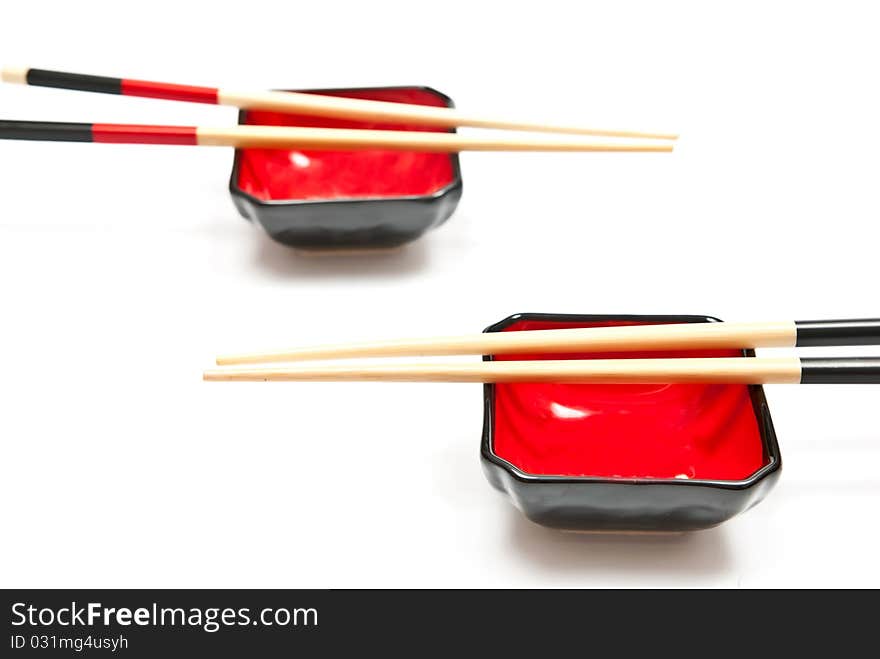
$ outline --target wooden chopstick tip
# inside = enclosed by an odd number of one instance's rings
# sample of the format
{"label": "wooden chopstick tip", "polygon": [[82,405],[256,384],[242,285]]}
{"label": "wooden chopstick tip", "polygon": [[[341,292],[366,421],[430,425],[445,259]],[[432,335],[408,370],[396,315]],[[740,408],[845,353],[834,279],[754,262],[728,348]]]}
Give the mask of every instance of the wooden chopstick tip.
{"label": "wooden chopstick tip", "polygon": [[646,152],[649,153],[669,153],[674,151],[675,144],[671,142],[616,142],[607,144],[601,143],[596,144],[592,151],[600,152],[605,151],[609,152],[628,153]]}
{"label": "wooden chopstick tip", "polygon": [[300,375],[307,376],[311,375],[310,369],[304,369],[302,374],[294,373],[287,368],[250,368],[206,369],[203,373],[203,381],[208,382],[258,382],[289,381],[293,382],[322,380],[335,381],[333,377],[318,378],[308,377],[300,377]]}
{"label": "wooden chopstick tip", "polygon": [[203,372],[203,381],[210,382],[247,381],[251,382],[258,381],[267,382],[272,380],[271,374],[275,369],[208,369]]}
{"label": "wooden chopstick tip", "polygon": [[679,133],[663,132],[653,132],[626,130],[595,129],[579,131],[582,134],[608,138],[641,139],[667,141],[676,141],[680,137]]}
{"label": "wooden chopstick tip", "polygon": [[670,141],[674,142],[678,140],[680,135],[677,133],[655,133],[628,131],[608,131],[606,137],[619,137],[631,139],[644,139]]}
{"label": "wooden chopstick tip", "polygon": [[257,364],[269,362],[286,361],[281,354],[277,356],[270,354],[265,355],[263,353],[254,355],[221,355],[216,357],[215,362],[216,366],[228,366],[252,364]]}

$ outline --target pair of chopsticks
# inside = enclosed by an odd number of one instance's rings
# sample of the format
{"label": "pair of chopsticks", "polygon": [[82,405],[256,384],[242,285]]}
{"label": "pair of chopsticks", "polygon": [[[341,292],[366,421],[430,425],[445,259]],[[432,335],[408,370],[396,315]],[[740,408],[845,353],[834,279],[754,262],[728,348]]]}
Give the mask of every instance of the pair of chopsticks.
{"label": "pair of chopsticks", "polygon": [[[418,363],[302,365],[279,368],[224,368],[205,371],[203,379],[211,381],[383,381],[406,382],[533,382],[621,384],[712,383],[766,384],[771,383],[880,383],[880,357],[828,358],[777,358],[731,357],[724,358],[582,359],[515,361],[485,361],[472,364],[446,363]],[[696,323],[496,332],[468,336],[401,340],[295,349],[286,351],[218,357],[219,366],[378,357],[579,353],[583,352],[730,349],[773,347],[880,345],[880,319],[800,321],[749,323]]]}
{"label": "pair of chopsticks", "polygon": [[666,152],[671,151],[675,134],[599,129],[504,120],[469,114],[450,108],[328,96],[315,93],[265,91],[261,92],[238,92],[221,89],[130,79],[105,77],[29,68],[3,68],[0,75],[4,81],[35,86],[229,106],[346,119],[405,123],[412,125],[448,128],[465,126],[523,131],[653,140],[649,142],[596,142],[573,137],[554,139],[528,136],[482,137],[443,132],[432,132],[264,126],[205,127],[45,122],[0,120],[0,139],[145,144],[346,150],[376,149],[437,152],[484,151]]}

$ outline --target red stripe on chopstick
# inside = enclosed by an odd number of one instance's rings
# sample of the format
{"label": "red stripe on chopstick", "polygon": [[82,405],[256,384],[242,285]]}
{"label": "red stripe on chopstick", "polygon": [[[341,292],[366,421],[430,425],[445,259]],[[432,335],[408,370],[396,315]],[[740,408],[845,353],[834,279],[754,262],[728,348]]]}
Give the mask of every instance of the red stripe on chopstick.
{"label": "red stripe on chopstick", "polygon": [[130,79],[121,79],[121,95],[211,104],[218,104],[218,89],[205,87],[183,85]]}
{"label": "red stripe on chopstick", "polygon": [[178,126],[160,126],[113,124],[94,124],[92,128],[92,137],[94,142],[109,143],[150,144],[188,145],[198,145],[196,127]]}

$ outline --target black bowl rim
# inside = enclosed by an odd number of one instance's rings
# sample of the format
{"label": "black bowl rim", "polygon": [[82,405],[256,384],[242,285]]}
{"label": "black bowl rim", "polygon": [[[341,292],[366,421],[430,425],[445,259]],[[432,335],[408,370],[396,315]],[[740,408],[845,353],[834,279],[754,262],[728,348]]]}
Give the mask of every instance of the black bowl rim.
{"label": "black bowl rim", "polygon": [[[484,423],[480,455],[491,463],[506,470],[517,480],[524,483],[612,484],[644,486],[666,485],[680,487],[707,487],[731,490],[746,490],[781,468],[781,456],[776,434],[762,385],[748,385],[754,407],[759,423],[759,430],[769,462],[743,480],[642,478],[610,478],[604,477],[531,474],[495,454],[492,445],[495,389],[493,384],[484,384]],[[701,315],[639,314],[587,314],[531,313],[526,312],[511,315],[485,328],[483,332],[495,332],[521,320],[571,321],[578,322],[612,320],[647,320],[689,322],[724,322],[717,317]],[[754,356],[754,350],[743,350],[744,356]],[[491,355],[483,355],[484,361],[492,361]]]}
{"label": "black bowl rim", "polygon": [[[237,184],[242,149],[237,147],[234,151],[234,160],[228,188],[231,194],[245,199],[251,203],[261,207],[283,207],[370,203],[379,202],[397,202],[432,201],[440,199],[463,187],[459,155],[458,153],[450,154],[453,168],[453,180],[445,187],[426,195],[417,195],[386,197],[364,197],[333,199],[317,199],[263,200],[241,189]],[[308,93],[416,89],[430,92],[443,100],[446,107],[453,108],[455,104],[448,95],[430,86],[424,85],[386,85],[384,86],[352,87],[342,87],[311,89],[278,90]],[[247,109],[241,109],[238,114],[238,123],[242,125]],[[447,132],[453,133],[457,130],[451,127]]]}

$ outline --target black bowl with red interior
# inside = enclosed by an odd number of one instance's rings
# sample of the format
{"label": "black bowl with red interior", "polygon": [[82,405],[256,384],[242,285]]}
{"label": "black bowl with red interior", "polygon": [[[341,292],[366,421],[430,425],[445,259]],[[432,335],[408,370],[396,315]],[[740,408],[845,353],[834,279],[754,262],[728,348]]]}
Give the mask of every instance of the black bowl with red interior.
{"label": "black bowl with red interior", "polygon": [[[373,150],[337,151],[239,148],[235,151],[230,190],[235,205],[245,218],[260,223],[274,240],[292,247],[316,250],[394,248],[414,240],[452,215],[462,194],[462,180],[458,154]],[[258,110],[242,110],[239,115],[239,124],[399,130],[455,130],[449,129],[317,117]],[[433,106],[454,107],[449,97],[431,88],[413,86],[319,90],[304,90],[308,93]]]}
{"label": "black bowl with red interior", "polygon": [[[527,518],[541,525],[568,530],[620,532],[675,532],[697,530],[716,526],[760,502],[775,484],[781,471],[781,455],[762,386],[725,384],[607,385],[536,383],[485,384],[485,406],[481,461],[490,484],[507,494]],[[486,332],[667,323],[721,322],[704,316],[518,314],[489,327]],[[484,356],[488,359],[685,357],[722,357],[753,356],[753,351],[723,350],[674,351],[553,355],[514,355]]]}

